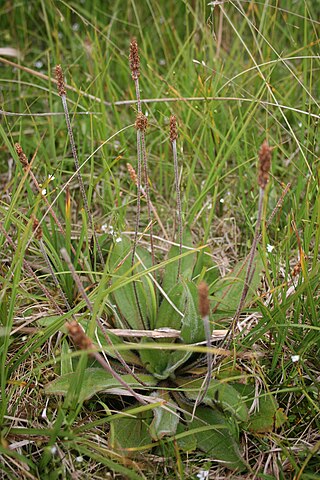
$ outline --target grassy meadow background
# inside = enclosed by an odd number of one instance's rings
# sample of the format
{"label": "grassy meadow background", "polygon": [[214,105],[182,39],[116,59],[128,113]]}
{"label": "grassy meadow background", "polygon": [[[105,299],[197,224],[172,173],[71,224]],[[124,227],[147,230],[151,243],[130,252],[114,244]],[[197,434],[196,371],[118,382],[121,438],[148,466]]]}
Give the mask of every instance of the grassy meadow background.
{"label": "grassy meadow background", "polygon": [[[320,167],[319,158],[320,78],[320,0],[203,1],[101,0],[60,1],[56,0],[0,1],[0,176],[1,188],[0,211],[0,382],[0,477],[6,479],[168,478],[209,478],[320,479],[319,390],[320,366],[319,321]],[[245,435],[242,446],[251,470],[245,474],[230,472],[199,451],[188,453],[163,448],[162,455],[145,454],[143,459],[122,461],[112,456],[107,445],[108,425],[94,424],[115,407],[102,396],[64,412],[62,399],[46,397],[44,386],[60,372],[60,360],[68,358],[67,341],[58,331],[69,315],[60,316],[23,267],[23,258],[29,261],[39,280],[59,303],[59,296],[32,233],[32,214],[41,220],[46,246],[67,297],[74,307],[79,301],[72,280],[58,254],[64,243],[42,200],[20,165],[13,144],[20,143],[45,194],[74,244],[89,259],[92,255],[87,219],[82,204],[61,103],[54,81],[54,66],[62,65],[68,89],[67,96],[82,174],[97,233],[107,243],[127,232],[134,232],[136,189],[127,171],[127,162],[136,168],[135,91],[128,62],[129,43],[133,36],[138,40],[141,62],[140,87],[144,113],[148,115],[147,145],[151,199],[171,240],[176,236],[173,157],[168,139],[170,114],[177,116],[179,132],[178,153],[184,227],[190,227],[196,247],[207,244],[223,276],[249,252],[257,216],[257,162],[259,149],[265,138],[273,149],[271,175],[264,204],[264,218],[268,218],[289,182],[291,186],[269,227],[263,227],[259,251],[265,267],[255,302],[243,317],[249,328],[240,345],[262,352],[253,373],[274,395],[287,420],[281,427],[263,435]],[[92,283],[88,290],[96,312],[103,312],[103,270],[92,260]],[[141,223],[145,227],[148,223],[146,207],[143,202]],[[70,207],[66,206],[66,184],[69,180]],[[156,222],[154,232],[161,239],[164,233]],[[45,324],[45,317],[55,318],[55,324]],[[14,249],[3,232],[7,232],[14,243]]]}

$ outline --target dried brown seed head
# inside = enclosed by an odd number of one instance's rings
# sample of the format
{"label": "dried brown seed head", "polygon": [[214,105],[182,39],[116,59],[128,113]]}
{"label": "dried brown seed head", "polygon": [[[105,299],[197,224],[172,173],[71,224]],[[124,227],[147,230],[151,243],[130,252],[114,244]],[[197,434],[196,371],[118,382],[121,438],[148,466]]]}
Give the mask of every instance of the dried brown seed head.
{"label": "dried brown seed head", "polygon": [[199,311],[202,318],[209,316],[210,309],[209,298],[209,291],[207,283],[203,280],[198,286],[198,291],[199,307]]}
{"label": "dried brown seed head", "polygon": [[133,80],[137,80],[140,75],[140,60],[138,50],[138,46],[137,42],[135,38],[134,37],[131,41],[130,45],[129,62],[131,73],[132,71],[132,76]]}
{"label": "dried brown seed head", "polygon": [[137,176],[136,172],[133,167],[130,163],[127,163],[127,168],[130,175],[132,181],[136,184],[137,184]]}
{"label": "dried brown seed head", "polygon": [[301,262],[299,261],[293,268],[291,274],[292,277],[295,277],[299,275],[301,271]]}
{"label": "dried brown seed head", "polygon": [[64,82],[63,72],[60,64],[55,67],[55,74],[57,82],[58,92],[60,96],[66,95],[65,83]]}
{"label": "dried brown seed head", "polygon": [[76,320],[74,320],[69,323],[66,323],[66,327],[70,336],[72,339],[77,348],[84,350],[91,349],[93,348],[93,344],[89,337],[86,335],[82,328]]}
{"label": "dried brown seed head", "polygon": [[263,189],[265,188],[269,180],[269,174],[270,170],[272,153],[272,149],[268,144],[266,140],[265,140],[261,146],[260,150],[259,151],[259,168],[258,181],[258,185]]}
{"label": "dried brown seed head", "polygon": [[32,217],[33,221],[33,228],[34,236],[36,239],[37,240],[41,240],[43,235],[42,229],[40,224],[36,217],[34,216]]}
{"label": "dried brown seed head", "polygon": [[170,141],[171,143],[176,140],[177,140],[178,136],[177,123],[176,117],[175,115],[171,115],[170,118]]}
{"label": "dried brown seed head", "polygon": [[141,112],[140,111],[137,115],[135,125],[136,129],[141,131],[145,132],[147,127],[148,123],[147,117]]}
{"label": "dried brown seed head", "polygon": [[20,144],[16,142],[14,146],[20,161],[24,168],[28,167],[29,163],[27,158]]}

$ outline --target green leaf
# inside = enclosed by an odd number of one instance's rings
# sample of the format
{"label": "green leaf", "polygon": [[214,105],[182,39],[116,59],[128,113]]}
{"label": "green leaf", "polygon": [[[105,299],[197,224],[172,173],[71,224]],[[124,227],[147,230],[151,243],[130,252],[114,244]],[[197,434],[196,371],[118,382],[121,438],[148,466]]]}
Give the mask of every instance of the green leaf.
{"label": "green leaf", "polygon": [[152,438],[149,432],[149,427],[152,417],[152,413],[150,410],[141,412],[134,417],[125,415],[125,411],[123,411],[123,417],[117,418],[110,423],[110,427],[109,444],[112,449],[124,456],[132,456],[136,455],[140,452],[147,450],[153,447],[152,442]]}
{"label": "green leaf", "polygon": [[[177,427],[177,443],[180,449],[185,452],[191,452],[195,450],[196,450],[197,445],[197,441],[195,435],[192,434],[187,427],[180,422]],[[186,435],[180,436],[178,435],[185,433],[186,431]]]}
{"label": "green leaf", "polygon": [[[149,320],[153,313],[152,308],[152,302],[149,300],[154,293],[150,284],[146,278],[141,278],[135,281],[135,288],[133,281],[125,284],[126,279],[130,279],[133,274],[143,271],[141,266],[135,267],[133,271],[131,265],[131,250],[132,246],[130,240],[122,236],[122,241],[115,244],[109,256],[109,264],[111,273],[113,274],[112,285],[117,286],[119,283],[119,287],[114,290],[112,296],[117,306],[119,312],[123,321],[119,326],[121,327],[128,326],[133,329],[141,329],[148,328],[149,324]],[[144,256],[144,260],[146,261],[147,252]]]}
{"label": "green leaf", "polygon": [[[246,277],[247,262],[244,260],[236,265],[231,274],[229,274],[216,282],[213,287],[213,298],[214,302],[212,305],[215,312],[215,319],[217,320],[226,316],[232,316],[236,311],[240,301],[244,285],[245,275]],[[251,281],[249,290],[246,299],[246,305],[254,298],[257,289],[260,283],[260,276],[263,269],[263,264],[260,256],[258,253],[254,260],[255,270]]]}
{"label": "green leaf", "polygon": [[204,326],[203,321],[199,313],[198,306],[198,294],[197,287],[194,283],[190,282],[184,282],[185,298],[185,303],[184,316],[182,320],[181,334],[180,335],[182,340],[187,344],[199,342],[203,341],[205,339]]}
{"label": "green leaf", "polygon": [[[232,418],[227,419],[222,413],[214,409],[206,407],[201,407],[196,409],[196,418],[190,423],[189,430],[196,438],[198,448],[203,451],[208,455],[210,455],[210,459],[215,460],[229,469],[237,469],[241,471],[247,468],[244,460],[241,454],[240,449],[239,439],[235,432],[235,426]],[[208,430],[208,426],[213,427]]]}
{"label": "green leaf", "polygon": [[[161,406],[157,407],[153,409],[153,413],[154,417],[149,429],[152,438],[156,441],[161,439],[166,436],[171,436],[175,435],[180,418],[177,412],[177,406],[171,399],[168,393],[166,394],[163,392],[160,396],[168,403]],[[156,392],[152,396],[158,397],[160,393]]]}
{"label": "green leaf", "polygon": [[[174,373],[175,370],[186,361],[188,360],[191,355],[191,352],[178,351],[174,351],[150,349],[140,349],[140,358],[146,370],[150,372],[156,378],[160,380],[164,380]],[[158,343],[153,340],[149,338],[145,338],[140,341],[145,344],[147,343],[152,344]]]}
{"label": "green leaf", "polygon": [[[178,269],[178,259],[171,263],[166,265],[163,277],[162,286],[166,293],[170,291],[177,283]],[[195,254],[191,254],[181,258],[181,277],[187,280],[191,280],[195,259],[196,251]],[[193,247],[191,231],[186,229],[183,235],[183,245],[189,247]],[[169,259],[179,256],[179,246],[173,245],[170,249],[168,255]],[[183,254],[184,253],[185,249],[182,249]]]}
{"label": "green leaf", "polygon": [[[97,393],[101,392],[105,392],[109,394],[117,394],[121,388],[121,394],[124,394],[124,388],[112,375],[101,368],[87,368],[84,372],[83,379],[79,396],[79,402],[85,401]],[[45,386],[45,392],[49,394],[66,395],[69,389],[71,383],[75,381],[75,373],[69,373],[59,377]],[[143,388],[141,384],[130,375],[122,375],[122,379],[131,387],[135,389],[139,389]],[[137,376],[141,381],[149,386],[156,386],[156,380],[150,375],[143,374]]]}
{"label": "green leaf", "polygon": [[[246,422],[248,419],[248,409],[244,400],[235,388],[226,382],[221,382],[218,380],[212,379],[210,382],[209,387],[204,397],[202,402],[207,405],[212,406],[218,405],[223,409],[231,413],[241,422]],[[198,379],[189,381],[183,380],[182,381],[178,379],[177,383],[189,400],[196,401],[199,395],[200,390],[203,384],[203,379]]]}
{"label": "green leaf", "polygon": [[185,297],[185,289],[183,283],[178,283],[168,292],[166,292],[170,302],[165,298],[163,299],[159,308],[155,324],[156,329],[167,327],[175,329],[180,330],[182,321],[182,317],[180,313],[172,306],[172,304],[183,314],[184,311],[186,298]]}
{"label": "green leaf", "polygon": [[61,354],[61,375],[67,374],[73,372],[73,368],[72,359],[70,355],[70,348],[68,343],[66,339],[64,339],[62,343]]}
{"label": "green leaf", "polygon": [[[203,341],[205,338],[203,321],[198,312],[198,295],[197,286],[190,281],[185,281],[183,280],[172,288],[168,295],[170,302],[165,298],[163,300],[160,306],[156,322],[156,328],[170,327],[179,330],[181,329],[181,339],[188,344]],[[183,315],[182,317],[172,305],[173,304]]]}
{"label": "green leaf", "polygon": [[198,252],[197,259],[193,272],[192,278],[198,280],[199,275],[202,280],[206,281],[209,286],[214,283],[220,278],[220,274],[218,266],[213,260],[210,254],[210,249],[206,248]]}
{"label": "green leaf", "polygon": [[[140,363],[139,357],[136,354],[129,350],[121,350],[121,357],[128,363],[136,365],[139,365]],[[99,347],[110,349],[110,345],[107,340],[103,332],[98,328],[96,328],[94,343],[97,345],[97,341],[95,341],[98,336],[99,343],[100,343]],[[124,345],[125,343],[123,339],[111,332],[106,329],[109,338],[114,346],[120,345]],[[88,320],[82,320],[79,322],[85,330],[88,324]],[[117,357],[115,353],[111,349],[108,353],[112,358],[116,359]]]}
{"label": "green leaf", "polygon": [[[270,393],[265,393],[261,392],[259,396],[257,409],[254,413],[250,415],[248,423],[248,429],[252,432],[260,434],[272,432],[276,428],[280,427],[287,419],[286,415],[283,412],[283,410],[278,408],[278,404],[274,396]],[[255,397],[255,389],[254,385],[235,384],[235,387],[242,396],[249,408],[250,407]]]}
{"label": "green leaf", "polygon": [[248,429],[252,432],[261,434],[264,433],[268,433],[273,431],[275,427],[278,406],[277,402],[274,397],[270,393],[260,397],[259,400],[259,410],[251,416],[248,425]]}

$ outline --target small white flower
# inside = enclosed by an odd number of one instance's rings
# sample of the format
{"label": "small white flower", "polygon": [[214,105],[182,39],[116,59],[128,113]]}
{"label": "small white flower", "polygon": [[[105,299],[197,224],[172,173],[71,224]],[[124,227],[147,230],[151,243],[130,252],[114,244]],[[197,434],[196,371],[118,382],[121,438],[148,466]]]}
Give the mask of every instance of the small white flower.
{"label": "small white flower", "polygon": [[298,125],[301,129],[302,126],[302,122],[299,122]]}
{"label": "small white flower", "polygon": [[81,456],[79,456],[75,458],[76,462],[81,463],[83,462],[83,457]]}
{"label": "small white flower", "polygon": [[55,446],[51,446],[50,449],[51,454],[54,455],[57,453],[57,447]]}
{"label": "small white flower", "polygon": [[224,198],[221,198],[220,201],[220,203],[224,203],[225,199],[224,201]]}
{"label": "small white flower", "polygon": [[275,247],[269,244],[267,244],[267,252],[270,253],[274,250]]}
{"label": "small white flower", "polygon": [[198,480],[208,480],[209,476],[209,471],[205,470],[200,470],[198,474],[197,473],[197,477],[200,479]]}
{"label": "small white flower", "polygon": [[158,63],[159,63],[160,66],[162,66],[166,65],[166,60],[162,58],[163,59],[160,59]]}
{"label": "small white flower", "polygon": [[50,174],[48,176],[48,180],[49,182],[54,180],[55,178],[55,176]]}
{"label": "small white flower", "polygon": [[115,140],[113,143],[114,150],[119,151],[121,147],[121,144],[119,140]]}
{"label": "small white flower", "polygon": [[300,359],[300,355],[292,355],[291,358],[292,362],[295,363],[299,361]]}
{"label": "small white flower", "polygon": [[46,188],[43,188],[41,191],[42,195],[46,195],[47,191]]}
{"label": "small white flower", "polygon": [[114,229],[112,225],[103,224],[101,227],[102,232],[107,234],[114,235]]}
{"label": "small white flower", "polygon": [[26,341],[27,340],[27,336],[26,335],[21,338],[22,341]]}
{"label": "small white flower", "polygon": [[115,240],[117,244],[118,243],[122,242],[122,238],[121,237],[117,237]]}
{"label": "small white flower", "polygon": [[36,68],[41,69],[43,66],[43,62],[39,60],[35,62],[34,65]]}
{"label": "small white flower", "polygon": [[76,32],[77,31],[79,30],[80,26],[78,23],[74,23],[72,26],[72,30]]}

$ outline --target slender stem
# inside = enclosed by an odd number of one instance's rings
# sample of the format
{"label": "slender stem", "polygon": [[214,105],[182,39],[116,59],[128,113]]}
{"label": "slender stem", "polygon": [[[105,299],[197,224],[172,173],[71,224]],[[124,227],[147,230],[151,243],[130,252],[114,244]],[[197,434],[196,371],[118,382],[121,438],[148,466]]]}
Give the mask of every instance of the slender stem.
{"label": "slender stem", "polygon": [[[176,194],[178,222],[178,229],[179,255],[183,254],[182,253],[183,232],[182,225],[182,213],[180,193],[179,177],[178,166],[177,153],[177,149],[176,138],[172,142],[172,147],[174,164],[175,186]],[[181,258],[178,259],[178,265],[177,280],[179,279],[181,270]]]}
{"label": "slender stem", "polygon": [[148,176],[148,171],[147,158],[145,140],[145,133],[143,130],[141,133],[141,142],[142,152],[143,166],[145,186],[145,194],[147,205],[148,214],[148,218],[150,225],[150,242],[152,262],[152,266],[156,265],[155,264],[154,242],[153,239],[153,228],[151,208],[151,204],[149,187]]}
{"label": "slender stem", "polygon": [[64,111],[68,133],[71,146],[72,153],[74,160],[80,189],[85,209],[88,217],[89,225],[92,231],[95,241],[96,246],[98,251],[99,259],[104,269],[105,263],[102,252],[95,229],[94,228],[92,212],[90,211],[86,194],[82,178],[80,172],[80,166],[79,162],[71,124],[68,108],[66,95],[62,93],[61,98]]}
{"label": "slender stem", "polygon": [[234,333],[239,320],[242,309],[245,303],[246,298],[250,287],[250,283],[254,272],[254,258],[259,238],[259,234],[262,216],[263,202],[264,195],[265,189],[260,187],[259,191],[258,212],[257,219],[254,236],[251,248],[249,253],[248,260],[247,268],[245,277],[244,284],[241,296],[236,312],[234,316],[227,334],[225,338],[224,342],[227,341],[227,345],[229,345],[231,340],[229,338],[231,333],[235,334]]}

